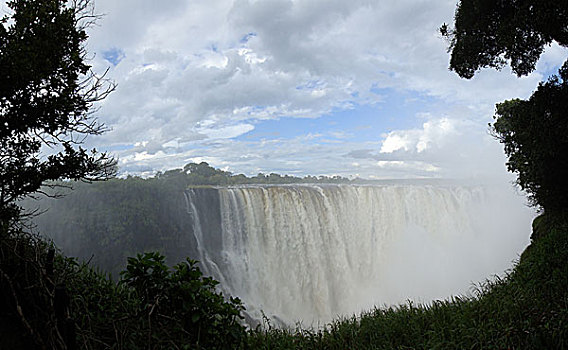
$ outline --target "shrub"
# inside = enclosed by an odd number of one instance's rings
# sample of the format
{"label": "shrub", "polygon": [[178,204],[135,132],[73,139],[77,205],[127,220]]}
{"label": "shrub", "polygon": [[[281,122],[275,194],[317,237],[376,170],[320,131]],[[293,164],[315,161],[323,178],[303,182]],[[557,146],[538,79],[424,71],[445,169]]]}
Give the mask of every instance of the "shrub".
{"label": "shrub", "polygon": [[122,274],[121,284],[130,287],[139,301],[137,313],[147,333],[147,342],[165,346],[172,341],[181,344],[197,346],[208,348],[235,348],[244,342],[247,333],[239,321],[243,318],[240,313],[244,308],[240,300],[232,297],[227,300],[216,289],[218,282],[209,277],[204,277],[197,265],[196,261],[189,259],[176,265],[170,270],[165,264],[164,255],[153,253],[138,254],[136,258],[129,258],[126,270]]}

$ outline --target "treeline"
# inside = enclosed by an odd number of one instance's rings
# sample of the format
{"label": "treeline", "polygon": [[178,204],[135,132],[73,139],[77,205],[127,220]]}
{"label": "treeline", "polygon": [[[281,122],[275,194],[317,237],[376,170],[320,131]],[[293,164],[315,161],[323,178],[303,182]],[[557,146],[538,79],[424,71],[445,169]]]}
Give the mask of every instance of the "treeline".
{"label": "treeline", "polygon": [[190,163],[181,168],[171,170],[161,173],[160,171],[155,177],[150,179],[166,179],[179,181],[183,181],[188,185],[229,185],[252,184],[282,184],[305,183],[348,183],[352,181],[347,178],[338,176],[313,176],[309,175],[302,178],[288,175],[282,175],[275,173],[266,174],[260,173],[252,177],[248,177],[243,174],[239,174],[235,175],[229,172],[214,168],[204,161],[200,163]]}

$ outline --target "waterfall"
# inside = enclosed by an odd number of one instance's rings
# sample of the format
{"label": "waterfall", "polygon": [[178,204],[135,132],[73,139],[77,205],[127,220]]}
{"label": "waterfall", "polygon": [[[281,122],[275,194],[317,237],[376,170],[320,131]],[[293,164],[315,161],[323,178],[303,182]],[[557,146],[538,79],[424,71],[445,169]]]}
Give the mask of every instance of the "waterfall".
{"label": "waterfall", "polygon": [[389,305],[411,299],[424,302],[467,292],[474,282],[480,282],[496,273],[502,273],[528,242],[531,214],[521,203],[521,199],[479,186],[392,185],[263,185],[188,189],[185,194],[188,212],[192,217],[193,231],[204,271],[220,281],[223,289],[243,300],[250,316],[259,320],[262,312],[287,324],[320,325],[338,316],[349,316],[377,305]]}

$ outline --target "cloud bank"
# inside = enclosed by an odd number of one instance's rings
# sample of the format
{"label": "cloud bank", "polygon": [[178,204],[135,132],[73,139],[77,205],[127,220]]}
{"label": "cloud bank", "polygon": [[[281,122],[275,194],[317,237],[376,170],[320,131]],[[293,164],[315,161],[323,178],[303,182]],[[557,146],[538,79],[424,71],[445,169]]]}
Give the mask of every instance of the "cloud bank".
{"label": "cloud bank", "polygon": [[121,172],[125,174],[145,174],[180,166],[190,161],[208,161],[214,166],[248,174],[275,171],[294,175],[317,174],[359,176],[370,178],[476,176],[505,173],[503,153],[500,145],[487,134],[487,123],[491,121],[495,103],[515,97],[526,98],[547,75],[554,72],[566,55],[566,50],[554,45],[546,51],[533,75],[518,79],[506,69],[500,72],[485,69],[468,82],[448,70],[447,44],[436,31],[439,25],[453,21],[456,0],[404,0],[393,2],[362,0],[299,1],[295,0],[216,0],[206,1],[96,0],[96,11],[106,16],[91,30],[87,47],[94,70],[100,72],[110,68],[109,76],[117,82],[118,90],[102,103],[98,119],[112,129],[105,136],[89,139],[89,146],[111,151],[119,157]]}

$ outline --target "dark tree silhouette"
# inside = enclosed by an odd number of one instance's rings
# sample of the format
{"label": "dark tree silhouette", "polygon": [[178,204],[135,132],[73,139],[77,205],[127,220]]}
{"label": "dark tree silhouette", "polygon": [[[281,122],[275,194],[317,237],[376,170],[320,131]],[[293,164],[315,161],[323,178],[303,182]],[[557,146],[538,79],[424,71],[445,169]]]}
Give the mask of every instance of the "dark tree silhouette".
{"label": "dark tree silhouette", "polygon": [[94,75],[86,61],[83,43],[88,38],[85,29],[97,19],[89,0],[66,1],[62,0],[14,0],[8,2],[9,13],[0,20],[0,217],[3,226],[18,215],[19,209],[14,202],[38,190],[46,180],[67,179],[102,179],[111,176],[115,170],[115,160],[106,154],[86,150],[81,146],[88,135],[97,135],[105,131],[104,126],[98,123],[93,115],[93,104],[103,99],[116,87],[103,76]]}
{"label": "dark tree silhouette", "polygon": [[455,15],[454,29],[445,24],[440,28],[441,32],[450,42],[449,52],[451,52],[450,68],[463,78],[472,78],[479,68],[490,67],[499,69],[509,62],[513,71],[519,76],[528,74],[533,71],[538,60],[545,46],[555,41],[562,46],[568,46],[568,1],[540,0],[461,0],[458,4]]}
{"label": "dark tree silhouette", "polygon": [[[450,68],[462,77],[470,79],[480,68],[491,67],[499,69],[509,62],[513,71],[519,76],[528,74],[534,70],[537,62],[545,47],[554,41],[563,46],[568,46],[568,1],[534,0],[461,0],[456,8],[454,29],[445,24],[439,30],[450,42],[449,51],[451,55]],[[560,211],[568,209],[568,61],[566,61],[557,75],[550,77],[547,82],[541,82],[529,100],[509,100],[497,105],[495,123],[490,128],[491,133],[503,144],[508,157],[507,168],[518,175],[517,184],[528,193],[531,204],[547,211]]]}
{"label": "dark tree silhouette", "polygon": [[568,208],[568,68],[566,62],[557,77],[553,76],[545,83],[541,83],[538,88],[528,100],[509,100],[497,105],[496,120],[492,129],[493,135],[504,144],[505,152],[508,157],[507,168],[511,171],[518,174],[517,184],[528,193],[532,205],[538,205],[548,211],[558,211]]}

